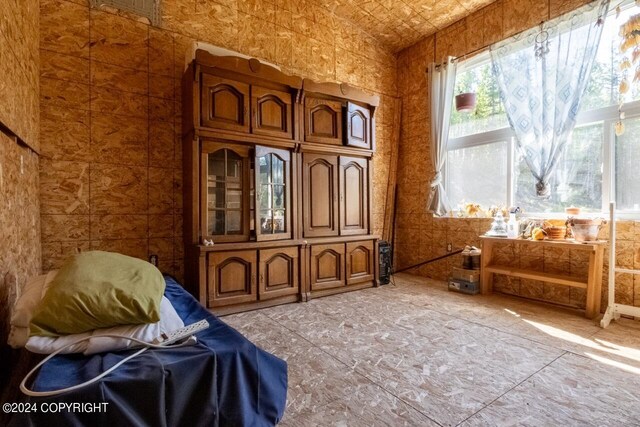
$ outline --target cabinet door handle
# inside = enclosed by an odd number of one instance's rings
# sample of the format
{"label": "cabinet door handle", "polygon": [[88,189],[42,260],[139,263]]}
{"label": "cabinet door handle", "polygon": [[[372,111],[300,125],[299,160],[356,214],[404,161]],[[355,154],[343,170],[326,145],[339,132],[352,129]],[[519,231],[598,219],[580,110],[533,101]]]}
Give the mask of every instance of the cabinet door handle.
{"label": "cabinet door handle", "polygon": [[262,272],[260,275],[260,282],[261,284],[264,283],[264,276]]}

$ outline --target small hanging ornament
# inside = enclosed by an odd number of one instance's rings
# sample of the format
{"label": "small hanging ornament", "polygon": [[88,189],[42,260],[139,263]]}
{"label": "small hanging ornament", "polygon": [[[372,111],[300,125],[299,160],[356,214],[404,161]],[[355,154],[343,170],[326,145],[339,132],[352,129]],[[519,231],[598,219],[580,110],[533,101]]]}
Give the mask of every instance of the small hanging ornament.
{"label": "small hanging ornament", "polygon": [[541,23],[540,28],[542,29],[535,38],[535,44],[534,49],[536,60],[541,60],[544,56],[550,52],[550,44],[549,35],[548,31],[544,30]]}
{"label": "small hanging ornament", "polygon": [[628,92],[629,88],[629,84],[626,78],[625,78],[620,82],[619,89],[620,94],[625,94]]}
{"label": "small hanging ornament", "polygon": [[631,68],[632,65],[628,58],[625,57],[620,64],[619,67],[620,70],[623,71],[627,69]]}
{"label": "small hanging ornament", "polygon": [[616,136],[620,136],[624,134],[625,130],[625,127],[623,122],[619,120],[615,124],[615,132]]}

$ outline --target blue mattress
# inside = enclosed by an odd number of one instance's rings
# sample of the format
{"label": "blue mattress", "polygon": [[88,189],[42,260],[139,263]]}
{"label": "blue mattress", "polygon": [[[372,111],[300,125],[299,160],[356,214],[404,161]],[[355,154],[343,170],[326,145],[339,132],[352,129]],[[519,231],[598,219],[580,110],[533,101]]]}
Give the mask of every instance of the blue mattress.
{"label": "blue mattress", "polygon": [[[172,278],[166,277],[166,295],[186,325],[206,318],[211,327],[197,334],[199,343],[194,346],[163,350],[149,350],[128,362],[100,381],[84,388],[53,397],[28,398],[39,411],[19,414],[13,417],[10,424],[18,426],[43,425],[140,426],[264,426],[275,425],[282,418],[285,408],[287,385],[287,363],[258,348],[239,333],[206,310]],[[74,355],[57,356],[42,367],[31,388],[38,391],[44,391],[68,387],[92,378],[135,351],[131,350],[90,356]],[[60,403],[97,403],[108,403],[93,412],[83,412],[91,406],[80,406],[81,410],[61,409]]]}

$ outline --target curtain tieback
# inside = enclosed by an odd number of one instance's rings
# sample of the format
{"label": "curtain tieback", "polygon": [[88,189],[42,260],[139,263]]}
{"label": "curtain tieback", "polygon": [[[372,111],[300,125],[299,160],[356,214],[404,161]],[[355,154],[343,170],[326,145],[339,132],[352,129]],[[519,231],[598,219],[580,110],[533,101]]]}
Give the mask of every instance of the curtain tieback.
{"label": "curtain tieback", "polygon": [[436,187],[442,183],[442,177],[441,173],[437,172],[430,185],[432,189]]}

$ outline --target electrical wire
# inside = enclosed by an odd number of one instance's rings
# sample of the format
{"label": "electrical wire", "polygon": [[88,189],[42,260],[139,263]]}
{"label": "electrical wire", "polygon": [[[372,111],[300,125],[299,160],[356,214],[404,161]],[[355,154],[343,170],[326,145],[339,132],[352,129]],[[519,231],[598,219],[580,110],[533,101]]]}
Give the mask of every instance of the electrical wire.
{"label": "electrical wire", "polygon": [[86,382],[69,387],[61,389],[41,392],[30,390],[26,385],[27,380],[41,367],[48,361],[55,356],[59,354],[68,347],[72,346],[95,337],[92,336],[84,337],[60,348],[49,355],[35,366],[24,378],[20,384],[20,389],[25,395],[29,396],[40,397],[53,396],[84,387],[96,382],[115,370],[128,361],[140,355],[150,348],[159,349],[177,348],[192,345],[193,341],[188,336],[187,340],[179,344],[171,345],[161,345],[149,343],[136,338],[113,334],[105,334],[100,336],[100,338],[105,337],[126,339],[135,342],[144,346],[142,349],[122,360],[101,374]]}

